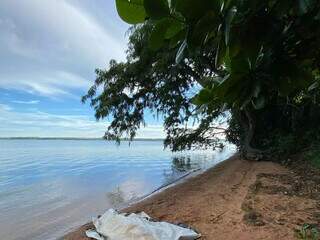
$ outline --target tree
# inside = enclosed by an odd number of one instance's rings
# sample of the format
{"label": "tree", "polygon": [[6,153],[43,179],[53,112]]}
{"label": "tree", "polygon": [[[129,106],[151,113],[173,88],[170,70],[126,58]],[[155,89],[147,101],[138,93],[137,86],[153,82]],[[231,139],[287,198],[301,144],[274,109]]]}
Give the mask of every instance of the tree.
{"label": "tree", "polygon": [[[319,104],[318,99],[319,91],[320,29],[320,2],[316,0],[200,0],[116,0],[118,13],[123,20],[135,25],[132,29],[129,45],[128,56],[126,63],[111,62],[108,70],[104,71],[98,70],[96,83],[84,99],[91,98],[91,103],[95,107],[97,119],[113,114],[113,121],[106,136],[119,139],[125,131],[132,138],[143,121],[144,108],[149,108],[163,114],[168,135],[165,143],[175,150],[189,148],[197,142],[202,146],[217,146],[218,140],[214,137],[221,129],[213,123],[222,113],[231,112],[231,117],[227,133],[228,139],[237,144],[240,150],[248,157],[254,157],[273,147],[275,142],[265,140],[278,134],[286,136],[293,135],[297,139],[302,133],[315,127],[319,116]],[[196,128],[181,127],[192,119],[200,119]],[[104,86],[102,94],[97,94],[96,90],[100,85]],[[199,90],[195,95],[189,94],[191,90]],[[129,95],[125,94],[125,89],[129,90]],[[304,122],[311,123],[305,127]]]}
{"label": "tree", "polygon": [[[96,111],[96,119],[102,119],[108,116],[112,116],[112,121],[104,138],[118,140],[122,137],[134,138],[138,128],[144,125],[144,118],[145,111],[150,111],[154,113],[155,117],[160,117],[164,118],[164,126],[168,134],[165,144],[170,146],[175,150],[180,150],[191,147],[195,140],[203,147],[216,146],[218,143],[217,139],[205,136],[201,136],[201,131],[208,131],[207,124],[214,130],[212,119],[216,116],[220,115],[220,112],[207,114],[206,111],[201,111],[192,103],[194,94],[201,87],[197,84],[206,73],[207,65],[211,57],[202,58],[206,60],[196,62],[192,60],[176,64],[175,60],[176,56],[175,48],[171,48],[169,44],[156,51],[148,47],[150,36],[153,26],[149,23],[132,27],[129,31],[130,34],[127,55],[127,59],[125,63],[118,63],[112,59],[107,70],[96,70],[97,77],[94,84],[89,90],[87,95],[83,97],[83,101],[90,99],[91,104]],[[184,128],[186,124],[191,125],[195,121],[199,123],[199,127],[194,130]],[[192,142],[191,138],[185,139],[186,133],[194,135]],[[102,87],[102,91],[98,90]]]}

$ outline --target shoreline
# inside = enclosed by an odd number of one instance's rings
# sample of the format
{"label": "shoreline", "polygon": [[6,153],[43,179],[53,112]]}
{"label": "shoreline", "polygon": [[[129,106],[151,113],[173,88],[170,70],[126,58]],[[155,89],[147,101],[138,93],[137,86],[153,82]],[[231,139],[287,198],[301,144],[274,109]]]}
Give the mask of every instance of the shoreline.
{"label": "shoreline", "polygon": [[[231,156],[209,168],[205,169],[198,168],[184,174],[174,181],[167,184],[162,185],[157,188],[149,193],[136,199],[123,204],[119,206],[116,210],[120,212],[126,212],[126,210],[152,198],[163,192],[166,192],[168,189],[173,188],[181,184],[186,184],[194,178],[205,173],[206,172],[211,170],[226,162],[238,157],[238,153],[236,152]],[[91,240],[84,235],[85,231],[91,228],[95,228],[94,227],[91,221],[80,226],[71,229],[62,237],[57,240]],[[80,234],[82,236],[79,236],[79,232]]]}
{"label": "shoreline", "polygon": [[[270,162],[250,162],[241,159],[236,155],[200,173],[190,175],[175,183],[157,191],[120,210],[124,212],[138,212],[143,211],[156,220],[174,223],[183,223],[202,233],[201,239],[216,239],[216,235],[221,239],[296,239],[294,230],[304,223],[318,221],[312,213],[320,211],[319,203],[315,199],[294,194],[289,194],[291,185],[299,181],[299,176],[287,168],[276,163]],[[85,235],[85,231],[93,226],[90,222],[64,236],[62,239],[71,240],[90,240]]]}
{"label": "shoreline", "polygon": [[200,168],[194,169],[184,174],[173,181],[166,184],[164,184],[158,187],[154,190],[147,194],[138,198],[128,202],[119,207],[117,210],[121,212],[126,209],[139,203],[153,197],[153,196],[158,194],[168,189],[176,186],[177,185],[182,184],[189,180],[191,178],[195,177],[204,173],[216,167],[221,164],[222,164],[226,161],[230,160],[236,157],[238,157],[238,153],[237,152],[232,155],[232,156],[228,157],[220,162],[208,168],[204,169]]}
{"label": "shoreline", "polygon": [[[138,203],[146,200],[161,192],[162,192],[169,188],[173,187],[186,181],[190,178],[202,173],[208,170],[208,169],[204,170],[203,170],[200,168],[196,169],[195,169],[181,176],[172,182],[162,185],[149,193],[143,196],[128,202],[129,203],[123,204],[126,206],[118,208],[118,211],[122,211],[127,208]],[[211,169],[212,168],[221,163],[219,163],[214,166],[210,168],[209,169]]]}

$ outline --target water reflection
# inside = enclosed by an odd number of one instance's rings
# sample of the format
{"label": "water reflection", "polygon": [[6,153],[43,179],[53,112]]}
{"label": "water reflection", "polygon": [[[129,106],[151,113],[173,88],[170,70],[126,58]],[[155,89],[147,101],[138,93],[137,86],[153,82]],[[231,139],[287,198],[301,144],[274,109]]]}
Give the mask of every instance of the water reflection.
{"label": "water reflection", "polygon": [[[190,155],[175,155],[171,157],[171,164],[169,168],[165,169],[160,169],[163,171],[162,178],[162,182],[158,189],[159,189],[172,183],[191,172],[203,169],[215,164],[212,160],[212,153],[209,154],[197,155],[197,157]],[[113,208],[117,208],[125,206],[129,202],[135,201],[142,197],[143,194],[149,194],[149,192],[144,191],[148,185],[148,181],[144,182],[133,179],[130,179],[117,186],[112,190],[106,193],[107,200]]]}
{"label": "water reflection", "polygon": [[159,141],[141,141],[133,142],[130,146],[126,144],[118,146],[113,143],[104,141],[70,140],[0,140],[0,157],[0,233],[6,240],[29,239],[37,240],[44,239],[55,239],[68,229],[89,221],[91,217],[100,214],[110,207],[116,207],[146,195],[158,188],[174,181],[189,172],[199,168],[204,169],[214,165],[233,154],[234,150],[230,149],[226,151],[218,152],[209,151],[205,152],[189,151],[175,154],[163,149],[163,143]]}
{"label": "water reflection", "polygon": [[[190,156],[181,156],[179,157],[173,157],[172,164],[172,169],[173,171],[176,170],[180,172],[184,172],[192,169],[191,160]],[[198,165],[199,168],[200,166],[199,164],[195,164]]]}
{"label": "water reflection", "polygon": [[123,192],[119,186],[118,187],[113,190],[114,191],[109,192],[106,194],[107,198],[112,206],[113,207],[117,207],[121,204],[122,204],[126,201],[125,197],[125,193]]}
{"label": "water reflection", "polygon": [[120,208],[126,205],[126,203],[131,202],[138,199],[146,191],[143,190],[147,189],[147,181],[143,181],[133,178],[131,178],[126,181],[120,184],[112,190],[106,193],[107,201],[111,207],[116,208]]}
{"label": "water reflection", "polygon": [[174,182],[175,181],[184,174],[192,170],[194,170],[200,168],[200,164],[198,163],[192,163],[191,161],[191,157],[189,156],[174,156],[172,160],[171,169],[165,170],[163,172],[164,181],[163,185],[167,185]]}

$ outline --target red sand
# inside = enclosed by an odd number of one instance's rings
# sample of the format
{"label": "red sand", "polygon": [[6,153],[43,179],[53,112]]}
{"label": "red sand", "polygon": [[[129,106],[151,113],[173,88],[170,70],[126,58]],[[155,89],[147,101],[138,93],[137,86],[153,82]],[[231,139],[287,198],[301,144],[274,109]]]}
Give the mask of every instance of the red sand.
{"label": "red sand", "polygon": [[[297,196],[289,192],[295,174],[279,164],[268,162],[250,162],[234,157],[200,175],[191,178],[184,182],[157,194],[122,211],[135,212],[144,211],[156,220],[166,221],[174,223],[182,222],[199,231],[202,235],[201,239],[247,240],[254,239],[279,239],[283,240],[290,239],[296,239],[295,230],[303,224],[317,221],[314,216],[314,212],[319,212],[319,204],[316,200],[302,196]],[[84,231],[93,225],[88,224],[67,235],[62,239],[71,240],[89,240],[85,236]]]}

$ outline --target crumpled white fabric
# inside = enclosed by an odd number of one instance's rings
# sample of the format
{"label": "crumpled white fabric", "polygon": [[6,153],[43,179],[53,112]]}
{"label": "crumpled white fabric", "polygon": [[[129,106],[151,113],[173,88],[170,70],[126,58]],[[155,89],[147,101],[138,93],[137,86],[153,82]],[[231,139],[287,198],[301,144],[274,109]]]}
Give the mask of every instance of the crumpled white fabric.
{"label": "crumpled white fabric", "polygon": [[185,228],[178,226],[165,222],[156,222],[150,221],[150,217],[143,212],[139,214],[131,214],[127,216],[124,214],[120,214],[113,209],[109,209],[99,218],[92,220],[96,230],[90,230],[86,232],[87,236],[99,240],[103,239],[110,240],[192,240],[196,239],[200,237],[200,235],[191,229]]}

